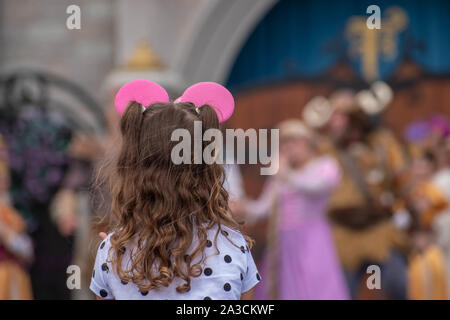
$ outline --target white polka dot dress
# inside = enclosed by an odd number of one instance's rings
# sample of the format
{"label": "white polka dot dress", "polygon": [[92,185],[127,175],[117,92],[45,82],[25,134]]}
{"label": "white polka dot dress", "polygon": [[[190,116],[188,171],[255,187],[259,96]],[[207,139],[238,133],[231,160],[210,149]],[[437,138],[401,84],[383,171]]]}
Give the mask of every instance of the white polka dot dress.
{"label": "white polka dot dress", "polygon": [[[214,227],[208,231],[208,238],[205,250],[205,260],[202,266],[203,272],[199,277],[191,277],[191,289],[185,293],[177,293],[176,287],[186,282],[177,278],[168,286],[145,292],[140,292],[138,287],[133,283],[125,283],[116,275],[110,261],[112,250],[110,242],[111,233],[99,246],[91,281],[90,288],[97,296],[107,299],[150,300],[166,299],[173,300],[238,300],[242,294],[253,288],[261,279],[259,275],[251,253],[242,234],[222,225],[222,232],[217,235],[217,243],[218,253],[213,243],[218,227]],[[128,247],[124,255],[122,266],[127,266],[129,262],[129,254],[133,249]],[[187,253],[188,254],[196,245],[195,241]],[[200,260],[199,256],[197,261],[193,261],[191,265]]]}

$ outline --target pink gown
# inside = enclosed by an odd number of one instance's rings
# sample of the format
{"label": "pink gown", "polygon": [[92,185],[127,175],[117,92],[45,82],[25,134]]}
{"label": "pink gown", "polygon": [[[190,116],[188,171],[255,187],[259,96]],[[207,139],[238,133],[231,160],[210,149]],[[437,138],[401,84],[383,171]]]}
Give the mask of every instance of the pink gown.
{"label": "pink gown", "polygon": [[[331,194],[340,181],[340,175],[339,168],[335,160],[329,157],[320,157],[311,161],[301,169],[293,172],[288,182],[269,181],[266,185],[260,200],[254,202],[249,206],[253,217],[260,217],[267,215],[270,206],[276,194],[280,202],[278,222],[278,256],[279,260],[278,271],[278,299],[286,300],[297,299],[349,299],[349,293],[341,267],[337,257],[330,227],[326,217],[327,207]],[[255,299],[269,299],[270,297],[267,292],[267,263],[267,253],[260,266],[262,281],[256,288]]]}

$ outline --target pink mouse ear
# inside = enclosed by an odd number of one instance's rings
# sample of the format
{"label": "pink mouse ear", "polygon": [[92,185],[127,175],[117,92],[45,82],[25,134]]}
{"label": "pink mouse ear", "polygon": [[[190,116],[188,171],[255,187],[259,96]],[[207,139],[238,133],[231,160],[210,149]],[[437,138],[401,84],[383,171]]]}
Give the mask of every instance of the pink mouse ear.
{"label": "pink mouse ear", "polygon": [[217,114],[220,124],[230,118],[234,110],[234,99],[231,93],[226,88],[219,84],[214,82],[201,82],[191,86],[185,90],[181,97],[176,100],[179,102],[191,102],[197,107],[207,104],[213,107]]}
{"label": "pink mouse ear", "polygon": [[165,89],[156,83],[148,80],[136,80],[129,82],[122,86],[117,93],[115,99],[115,106],[118,113],[122,115],[129,103],[135,101],[146,107],[154,103],[161,102],[169,103],[169,97]]}

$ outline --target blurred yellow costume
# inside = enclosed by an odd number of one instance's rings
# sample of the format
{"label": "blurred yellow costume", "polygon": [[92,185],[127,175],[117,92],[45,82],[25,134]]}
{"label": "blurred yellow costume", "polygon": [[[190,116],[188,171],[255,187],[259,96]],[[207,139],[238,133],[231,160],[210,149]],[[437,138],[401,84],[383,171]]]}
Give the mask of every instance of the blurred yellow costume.
{"label": "blurred yellow costume", "polygon": [[[3,248],[1,250],[5,250],[0,257],[0,300],[19,299],[17,300],[32,299],[31,283],[30,282],[29,276],[25,270],[18,261]],[[9,228],[16,233],[21,233],[25,232],[25,224],[23,220],[15,210],[1,203],[0,204],[0,223]],[[0,242],[0,247],[2,247],[1,240]]]}
{"label": "blurred yellow costume", "polygon": [[[0,200],[0,300],[14,299],[15,300],[32,299],[31,283],[28,274],[21,264],[21,260],[9,251],[7,243],[12,235],[23,235],[26,231],[26,226],[25,222],[18,213],[11,207]],[[6,159],[0,158],[0,179],[9,179],[9,168]],[[1,135],[0,138],[0,149],[2,152],[6,150]]]}
{"label": "blurred yellow costume", "polygon": [[[410,299],[449,299],[448,294],[447,263],[441,248],[435,244],[431,244],[422,251],[414,253],[410,258],[410,262],[408,276],[409,287],[408,294]],[[445,197],[438,188],[434,186],[431,182],[427,181],[419,185],[412,193],[412,197],[419,199],[423,199],[427,205],[419,215],[418,220],[420,227],[426,230],[431,230],[434,221],[448,206]]]}
{"label": "blurred yellow costume", "polygon": [[420,254],[415,254],[411,259],[408,274],[409,285],[408,292],[409,299],[421,299],[419,300],[428,299],[448,299],[447,294],[445,262],[445,259],[440,249],[436,245],[432,245]]}

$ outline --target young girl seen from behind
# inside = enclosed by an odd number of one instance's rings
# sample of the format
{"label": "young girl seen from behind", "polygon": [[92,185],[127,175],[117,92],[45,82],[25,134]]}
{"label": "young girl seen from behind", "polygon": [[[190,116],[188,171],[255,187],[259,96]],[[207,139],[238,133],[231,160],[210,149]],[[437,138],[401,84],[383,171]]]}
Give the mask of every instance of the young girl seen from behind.
{"label": "young girl seen from behind", "polygon": [[[121,114],[120,129],[122,136],[122,147],[106,176],[112,198],[109,233],[99,246],[90,288],[99,297],[106,299],[230,299],[251,298],[253,287],[261,280],[250,252],[252,241],[240,233],[240,227],[231,216],[228,204],[228,195],[223,186],[224,174],[221,164],[194,164],[194,151],[189,155],[181,155],[190,162],[175,165],[171,157],[173,147],[180,142],[171,140],[174,129],[185,129],[190,133],[192,150],[194,150],[194,122],[201,121],[202,133],[211,128],[219,128],[219,123],[230,117],[234,107],[233,97],[226,89],[216,83],[200,83],[188,88],[182,96],[172,104],[163,88],[151,81],[137,80],[124,85],[116,96],[116,108]],[[201,141],[202,151],[210,142]]]}

